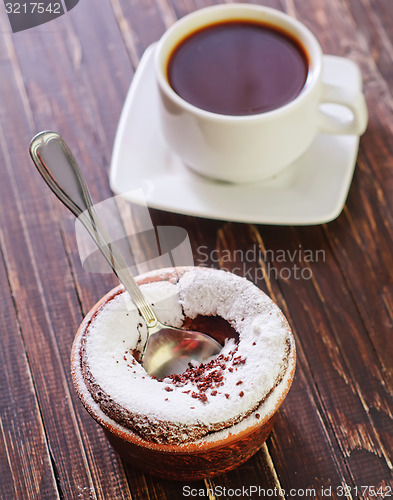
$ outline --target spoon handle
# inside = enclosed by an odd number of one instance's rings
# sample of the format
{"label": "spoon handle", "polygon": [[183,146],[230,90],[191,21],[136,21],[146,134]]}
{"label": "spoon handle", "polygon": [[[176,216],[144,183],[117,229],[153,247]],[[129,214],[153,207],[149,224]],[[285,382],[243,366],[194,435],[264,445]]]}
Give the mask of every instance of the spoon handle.
{"label": "spoon handle", "polygon": [[150,305],[146,300],[115,245],[111,242],[109,237],[102,225],[96,212],[86,182],[80,169],[68,146],[60,135],[54,132],[44,131],[36,135],[30,143],[30,154],[38,170],[50,188],[60,200],[83,224],[95,242],[115,274],[125,287],[149,328],[156,326],[158,322],[156,315]]}

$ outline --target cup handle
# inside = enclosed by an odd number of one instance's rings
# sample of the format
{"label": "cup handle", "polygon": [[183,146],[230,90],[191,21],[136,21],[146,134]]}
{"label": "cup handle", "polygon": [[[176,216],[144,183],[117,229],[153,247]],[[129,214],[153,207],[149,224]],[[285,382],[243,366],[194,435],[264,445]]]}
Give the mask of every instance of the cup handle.
{"label": "cup handle", "polygon": [[329,113],[320,107],[319,111],[320,119],[319,125],[321,133],[349,135],[362,135],[367,126],[368,116],[366,101],[361,88],[354,88],[328,83],[322,83],[323,86],[320,101],[320,105],[325,104],[337,104],[348,108],[352,113],[352,119],[344,121],[339,115],[334,115]]}

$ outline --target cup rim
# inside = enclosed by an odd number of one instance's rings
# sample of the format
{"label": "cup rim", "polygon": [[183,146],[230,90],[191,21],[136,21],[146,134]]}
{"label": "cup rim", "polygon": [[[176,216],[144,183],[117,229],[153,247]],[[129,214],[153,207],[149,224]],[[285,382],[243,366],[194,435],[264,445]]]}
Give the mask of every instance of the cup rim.
{"label": "cup rim", "polygon": [[[276,413],[288,394],[293,381],[296,365],[296,347],[291,330],[284,316],[285,323],[291,337],[291,350],[289,355],[287,372],[283,379],[277,387],[278,394],[276,404],[261,419],[255,419],[255,423],[250,425],[234,434],[225,435],[220,439],[203,442],[203,438],[198,442],[193,441],[179,444],[166,444],[145,440],[130,429],[123,426],[104,413],[89,392],[84,381],[80,364],[80,350],[82,337],[94,317],[106,302],[113,299],[117,295],[124,292],[124,287],[120,285],[111,290],[94,305],[85,317],[79,327],[72,346],[71,355],[71,373],[75,389],[83,405],[93,418],[106,430],[125,441],[155,451],[187,454],[215,449],[241,439],[266,424]],[[184,272],[194,269],[193,265],[173,268],[162,268],[142,274],[136,278],[139,285],[147,282],[159,274],[161,280],[167,279],[175,273]],[[249,415],[258,414],[258,408]]]}
{"label": "cup rim", "polygon": [[[223,122],[249,122],[268,118],[283,114],[299,106],[310,93],[315,86],[320,77],[322,68],[322,50],[318,41],[311,31],[302,23],[296,19],[281,11],[273,8],[251,4],[231,3],[210,6],[194,11],[179,19],[165,31],[155,48],[154,59],[154,66],[156,78],[159,87],[166,97],[191,114],[201,117]],[[289,102],[278,108],[265,112],[247,115],[227,115],[204,110],[188,102],[177,94],[170,85],[164,73],[167,62],[167,56],[183,36],[178,36],[185,28],[195,22],[198,23],[189,29],[188,34],[196,31],[204,26],[212,25],[222,21],[238,20],[238,19],[262,22],[261,18],[253,18],[252,14],[267,17],[262,21],[277,27],[277,19],[291,29],[289,33],[293,36],[302,34],[300,38],[295,36],[309,58],[309,69],[305,85],[297,96]],[[307,46],[303,42],[307,40]]]}

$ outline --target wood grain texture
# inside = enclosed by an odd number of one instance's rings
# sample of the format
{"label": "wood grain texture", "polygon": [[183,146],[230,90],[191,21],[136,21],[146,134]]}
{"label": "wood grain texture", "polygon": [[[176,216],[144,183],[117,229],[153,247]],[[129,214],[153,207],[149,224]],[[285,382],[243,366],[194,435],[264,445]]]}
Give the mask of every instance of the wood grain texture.
{"label": "wood grain texture", "polygon": [[[372,44],[379,42],[377,53],[392,56],[391,36],[376,19],[375,8],[368,11],[371,22],[360,15],[366,2],[359,2],[350,10],[346,3],[334,1],[325,6],[325,2],[320,2],[324,15],[318,31],[324,50],[348,57],[358,63],[362,70],[369,113],[369,127],[360,144],[358,167],[355,177],[355,184],[350,192],[355,194],[349,197],[346,214],[356,214],[356,219],[351,215],[346,223],[348,247],[337,240],[337,226],[343,218],[329,226],[334,234],[328,236],[336,247],[336,252],[348,281],[357,289],[354,295],[359,310],[367,326],[370,338],[391,384],[393,348],[390,339],[391,327],[383,307],[377,307],[375,302],[371,308],[368,293],[373,289],[373,297],[378,296],[380,287],[387,283],[391,283],[393,276],[390,268],[392,237],[391,199],[393,154],[391,138],[393,131],[392,114],[385,111],[393,106],[391,88],[384,79],[376,66],[374,57],[378,57]],[[334,23],[341,35],[339,41],[331,30],[326,29],[328,23]],[[304,8],[300,11],[309,17],[309,12]],[[346,251],[345,259],[340,256],[340,251]],[[308,24],[316,25],[313,18]]]}
{"label": "wood grain texture", "polygon": [[[378,364],[362,324],[353,324],[356,313],[344,284],[339,279],[339,274],[328,248],[324,246],[323,240],[318,241],[315,231],[311,240],[297,237],[296,231],[291,231],[291,237],[273,230],[274,236],[268,237],[270,230],[263,230],[264,240],[270,249],[276,250],[286,248],[291,253],[301,244],[303,248],[326,249],[326,262],[306,263],[312,274],[312,279],[295,282],[281,279],[279,285],[299,334],[299,343],[306,352],[313,352],[307,358],[310,374],[318,389],[318,397],[327,426],[332,427],[347,466],[355,484],[370,481],[381,483],[391,474],[388,455],[391,444],[389,438],[382,447],[381,438],[386,439],[386,434],[379,435],[377,425],[369,416],[368,408],[364,402],[367,397],[363,392],[366,385],[370,391],[373,385],[378,394],[386,399],[384,409],[389,419],[389,394],[384,394],[384,383]],[[321,267],[332,266],[323,273]],[[364,461],[369,461],[369,467],[364,467]],[[275,263],[279,268],[285,266]],[[356,373],[354,382],[352,372]],[[319,308],[315,305],[320,301]],[[362,346],[359,353],[358,346]]]}
{"label": "wood grain texture", "polygon": [[[247,276],[276,300],[287,316],[297,338],[298,366],[294,384],[277,418],[272,435],[263,448],[241,468],[206,482],[180,483],[156,479],[122,462],[77,399],[69,375],[69,353],[74,334],[83,316],[97,300],[116,284],[114,276],[87,272],[81,265],[75,239],[73,217],[55,200],[34,170],[27,155],[28,142],[37,130],[53,128],[65,136],[82,167],[97,202],[110,196],[108,172],[113,142],[124,99],[141,55],[176,19],[202,6],[218,3],[212,0],[101,0],[83,0],[69,13],[48,24],[12,36],[4,10],[0,9],[0,62],[3,76],[0,80],[0,152],[1,156],[0,209],[0,321],[2,329],[0,357],[1,394],[0,497],[7,499],[184,499],[184,485],[206,492],[208,488],[258,485],[262,488],[315,488],[314,498],[323,498],[321,487],[346,485],[353,489],[350,498],[383,498],[355,486],[392,486],[393,412],[393,272],[393,69],[393,11],[390,0],[313,0],[272,0],[255,2],[284,10],[306,24],[318,37],[325,52],[352,58],[361,67],[370,118],[368,130],[361,140],[357,167],[344,212],[336,221],[323,226],[302,228],[274,227],[220,222],[150,210],[154,226],[175,225],[187,230],[197,264],[219,267]],[[136,233],[142,228],[143,209],[118,201],[118,209],[128,234]],[[139,238],[133,255],[144,271],[155,253],[147,236]],[[313,262],[291,257],[300,248],[324,256]],[[310,278],[285,277],[285,269],[298,265]],[[285,262],[273,257],[285,251]]]}
{"label": "wood grain texture", "polygon": [[1,498],[20,498],[24,496],[28,498],[58,498],[58,493],[55,476],[51,464],[51,458],[32,377],[18,318],[8,281],[2,253],[0,263],[0,278],[2,285],[0,289],[0,298],[2,305],[0,313],[0,326],[2,334],[2,349],[0,349],[0,429],[1,436],[0,443],[0,474],[2,486]]}

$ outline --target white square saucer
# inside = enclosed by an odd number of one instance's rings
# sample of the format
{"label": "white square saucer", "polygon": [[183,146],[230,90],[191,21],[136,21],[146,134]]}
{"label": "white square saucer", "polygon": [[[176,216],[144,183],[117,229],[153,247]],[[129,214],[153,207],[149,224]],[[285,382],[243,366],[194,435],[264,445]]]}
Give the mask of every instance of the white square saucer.
{"label": "white square saucer", "polygon": [[[115,139],[110,172],[110,184],[113,191],[132,202],[146,204],[153,208],[189,215],[232,221],[284,225],[307,225],[324,223],[335,219],[342,211],[350,186],[355,166],[359,142],[359,136],[318,135],[309,150],[299,159],[274,178],[258,183],[238,185],[214,181],[197,175],[184,166],[182,162],[166,145],[160,131],[157,113],[158,92],[154,75],[153,59],[155,43],[145,51],[132,81],[122,112]],[[351,61],[340,57],[324,56],[324,81],[348,86],[352,89],[361,88],[362,82],[359,68]],[[333,105],[324,105],[331,107],[331,112],[340,116],[344,120],[348,119],[348,109]]]}

